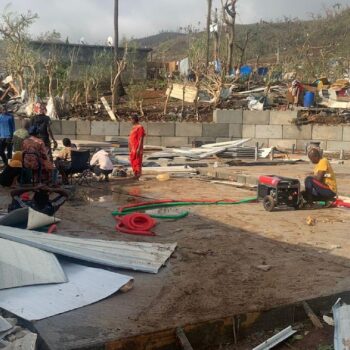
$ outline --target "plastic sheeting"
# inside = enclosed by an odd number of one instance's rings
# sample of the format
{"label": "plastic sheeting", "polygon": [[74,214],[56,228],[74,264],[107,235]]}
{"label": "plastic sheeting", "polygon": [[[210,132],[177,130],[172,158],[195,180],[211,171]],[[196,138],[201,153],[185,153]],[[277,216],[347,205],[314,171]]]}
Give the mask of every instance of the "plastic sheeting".
{"label": "plastic sheeting", "polygon": [[62,266],[70,282],[62,284],[37,286],[24,287],[0,291],[0,307],[20,317],[29,321],[39,320],[70,311],[93,303],[103,299],[115,293],[126,284],[133,280],[131,277],[108,271],[84,266],[67,262],[61,261]]}
{"label": "plastic sheeting", "polygon": [[339,299],[333,307],[333,315],[335,324],[334,339],[334,350],[350,350],[350,306],[344,303]]}

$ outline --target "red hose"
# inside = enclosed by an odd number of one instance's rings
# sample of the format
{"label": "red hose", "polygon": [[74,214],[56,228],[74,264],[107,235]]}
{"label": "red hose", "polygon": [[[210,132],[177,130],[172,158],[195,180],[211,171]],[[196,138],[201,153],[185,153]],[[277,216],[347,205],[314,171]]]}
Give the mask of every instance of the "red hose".
{"label": "red hose", "polygon": [[141,213],[133,213],[122,217],[115,217],[118,222],[116,226],[116,230],[123,233],[130,234],[148,236],[155,236],[155,233],[150,230],[156,225],[156,221],[148,215]]}

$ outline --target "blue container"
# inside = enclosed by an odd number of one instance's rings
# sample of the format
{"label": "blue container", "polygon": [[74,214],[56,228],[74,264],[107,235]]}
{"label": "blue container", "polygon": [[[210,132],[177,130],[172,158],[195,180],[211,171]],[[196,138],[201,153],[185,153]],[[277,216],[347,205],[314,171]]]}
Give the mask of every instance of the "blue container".
{"label": "blue container", "polygon": [[247,65],[246,66],[242,66],[240,69],[240,74],[243,76],[247,76],[251,74],[253,70],[252,67],[251,67]]}
{"label": "blue container", "polygon": [[304,107],[309,108],[313,106],[314,105],[315,97],[315,93],[308,91],[306,91],[304,97]]}

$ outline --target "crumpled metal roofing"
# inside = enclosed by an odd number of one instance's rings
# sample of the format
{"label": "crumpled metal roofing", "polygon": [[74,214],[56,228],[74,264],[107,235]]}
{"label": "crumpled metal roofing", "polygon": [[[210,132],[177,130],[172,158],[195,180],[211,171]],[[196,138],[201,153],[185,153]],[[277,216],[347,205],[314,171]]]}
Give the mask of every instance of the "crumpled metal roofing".
{"label": "crumpled metal roofing", "polygon": [[157,273],[169,258],[175,249],[177,245],[176,243],[170,244],[148,243],[97,240],[66,237],[57,235],[51,235],[44,233],[0,226],[0,237],[25,244],[50,252],[82,260],[109,266],[152,273]]}
{"label": "crumpled metal roofing", "polygon": [[41,284],[60,283],[67,282],[67,279],[63,270],[55,255],[29,246],[24,244],[9,241],[4,239],[0,239],[0,290],[9,288]]}

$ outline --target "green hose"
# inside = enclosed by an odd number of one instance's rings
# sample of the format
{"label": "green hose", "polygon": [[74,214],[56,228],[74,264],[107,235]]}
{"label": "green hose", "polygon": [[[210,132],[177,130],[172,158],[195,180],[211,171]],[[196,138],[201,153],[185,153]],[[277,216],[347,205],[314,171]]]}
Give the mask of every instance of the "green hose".
{"label": "green hose", "polygon": [[[111,214],[114,216],[121,216],[126,215],[132,213],[136,211],[140,211],[160,208],[173,207],[187,206],[210,205],[236,205],[249,203],[254,202],[258,199],[255,197],[253,198],[248,198],[235,202],[180,202],[176,202],[162,203],[147,205],[136,207],[125,208],[122,212],[115,211]],[[166,216],[166,218],[170,218],[172,219],[178,215],[173,216]],[[188,215],[182,216],[183,213],[181,213],[179,219]],[[165,218],[164,216],[161,218]],[[155,216],[150,215],[153,217]]]}

